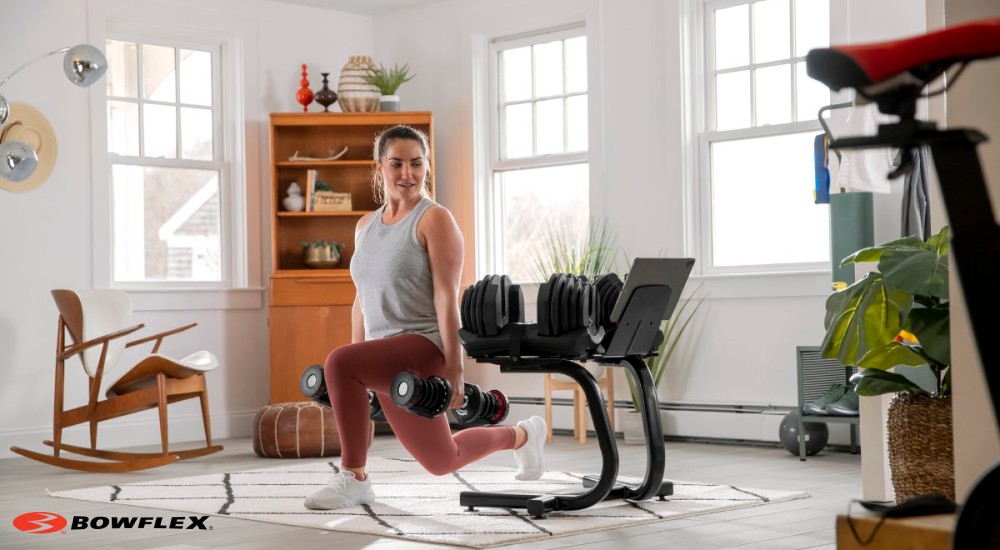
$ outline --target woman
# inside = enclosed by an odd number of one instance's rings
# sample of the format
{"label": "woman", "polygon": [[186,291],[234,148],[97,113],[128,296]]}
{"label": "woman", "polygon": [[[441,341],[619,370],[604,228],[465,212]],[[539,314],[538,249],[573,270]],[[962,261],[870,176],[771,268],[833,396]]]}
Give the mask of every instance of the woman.
{"label": "woman", "polygon": [[[356,245],[350,268],[358,293],[352,309],[352,344],[333,350],[325,361],[324,374],[341,440],[342,453],[341,470],[327,486],[305,499],[306,508],[327,510],[372,503],[376,500],[365,469],[369,439],[369,388],[377,394],[381,403],[392,404],[389,392],[394,376],[405,369],[423,378],[437,376],[448,380],[453,388],[449,408],[459,408],[463,401],[463,357],[458,335],[458,294],[464,253],[463,238],[450,212],[430,199],[427,189],[429,171],[428,144],[425,134],[405,125],[387,129],[374,142],[376,166],[373,185],[376,197],[384,206],[360,218],[355,235]],[[537,479],[544,471],[542,448],[546,435],[546,423],[537,415],[514,426],[469,428],[453,436],[445,415],[427,419],[392,405],[382,409],[398,440],[429,473],[443,476],[494,452],[513,448],[519,468],[514,478],[521,480]]]}

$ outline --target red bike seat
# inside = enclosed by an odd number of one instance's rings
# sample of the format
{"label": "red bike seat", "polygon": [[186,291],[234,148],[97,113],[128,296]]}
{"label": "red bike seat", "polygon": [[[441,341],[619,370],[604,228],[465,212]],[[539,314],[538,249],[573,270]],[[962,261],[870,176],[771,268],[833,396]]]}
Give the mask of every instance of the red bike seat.
{"label": "red bike seat", "polygon": [[807,74],[832,89],[852,88],[862,95],[870,98],[904,87],[915,87],[918,91],[939,76],[953,64],[1000,56],[1000,17],[967,23],[921,35],[892,41],[815,49],[806,54]]}

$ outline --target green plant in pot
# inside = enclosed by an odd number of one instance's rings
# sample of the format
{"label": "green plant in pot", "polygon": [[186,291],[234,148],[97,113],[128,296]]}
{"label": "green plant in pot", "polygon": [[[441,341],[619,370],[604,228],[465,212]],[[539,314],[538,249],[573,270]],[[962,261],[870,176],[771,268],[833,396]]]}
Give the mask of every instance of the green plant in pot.
{"label": "green plant in pot", "polygon": [[367,82],[377,87],[382,95],[380,102],[380,111],[399,111],[399,105],[400,101],[397,92],[401,85],[413,79],[417,75],[411,75],[409,65],[405,64],[401,67],[397,64],[390,69],[380,65],[368,68],[364,77]]}
{"label": "green plant in pot", "polygon": [[[912,236],[857,251],[843,260],[842,265],[861,262],[877,262],[877,269],[844,289],[833,293],[826,302],[826,335],[820,350],[823,357],[838,360],[841,364],[858,366],[861,370],[852,379],[860,396],[896,394],[888,411],[890,468],[898,502],[927,492],[938,492],[955,500],[951,410],[951,392],[948,278],[949,231],[947,226],[927,241]],[[889,372],[896,367],[916,367],[929,366],[936,382],[935,391],[928,392],[898,372]]]}

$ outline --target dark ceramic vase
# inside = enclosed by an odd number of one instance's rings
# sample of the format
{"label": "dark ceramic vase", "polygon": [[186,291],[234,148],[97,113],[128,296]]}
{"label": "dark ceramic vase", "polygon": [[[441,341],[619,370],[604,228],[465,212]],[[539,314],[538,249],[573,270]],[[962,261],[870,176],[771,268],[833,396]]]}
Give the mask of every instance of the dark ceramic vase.
{"label": "dark ceramic vase", "polygon": [[328,112],[328,107],[337,101],[337,93],[328,87],[328,79],[329,73],[321,73],[323,78],[322,81],[323,85],[321,90],[317,91],[314,96],[314,101],[324,107],[324,112]]}

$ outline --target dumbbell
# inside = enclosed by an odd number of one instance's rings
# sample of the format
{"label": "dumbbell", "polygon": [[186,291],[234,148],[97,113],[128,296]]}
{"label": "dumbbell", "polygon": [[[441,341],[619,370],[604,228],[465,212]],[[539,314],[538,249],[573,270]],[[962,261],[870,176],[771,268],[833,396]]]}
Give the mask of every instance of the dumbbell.
{"label": "dumbbell", "polygon": [[[420,378],[409,372],[403,371],[396,375],[392,383],[390,391],[394,403],[412,413],[428,418],[437,417],[446,409],[451,397],[451,384],[445,379],[433,376],[426,379]],[[485,393],[475,384],[466,383],[464,389],[464,398],[462,406],[453,410],[457,423],[466,426],[494,425],[506,419],[509,410],[509,402],[503,393],[495,389]]]}
{"label": "dumbbell", "polygon": [[[304,396],[309,398],[324,407],[331,408],[331,404],[327,390],[324,381],[324,372],[322,366],[313,364],[304,371],[300,381],[300,389]],[[382,422],[386,421],[382,408],[375,393],[369,390],[368,392],[369,406],[369,414],[371,420]]]}

